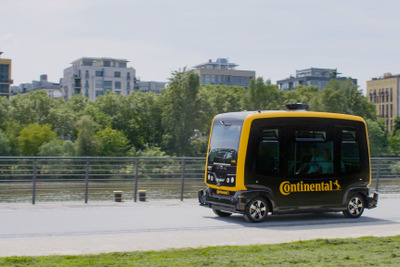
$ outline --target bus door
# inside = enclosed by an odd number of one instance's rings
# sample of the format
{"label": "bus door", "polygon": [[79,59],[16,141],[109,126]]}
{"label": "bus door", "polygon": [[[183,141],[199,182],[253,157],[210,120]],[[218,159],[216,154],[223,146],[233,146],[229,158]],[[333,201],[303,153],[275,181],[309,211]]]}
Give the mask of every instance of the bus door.
{"label": "bus door", "polygon": [[318,127],[303,126],[306,125],[318,125],[318,121],[311,122],[318,119],[308,119],[307,123],[302,123],[300,118],[298,123],[288,126],[287,147],[286,153],[287,157],[286,174],[282,179],[279,188],[278,200],[282,209],[305,209],[310,208],[336,206],[341,200],[341,186],[339,181],[335,175],[335,131],[333,125],[322,125]]}
{"label": "bus door", "polygon": [[284,159],[282,151],[284,151],[284,126],[280,125],[274,125],[274,121],[270,119],[266,120],[256,120],[252,126],[246,159],[245,178],[245,184],[248,190],[265,190],[270,192],[274,196],[278,189],[281,178],[283,174],[283,165]]}

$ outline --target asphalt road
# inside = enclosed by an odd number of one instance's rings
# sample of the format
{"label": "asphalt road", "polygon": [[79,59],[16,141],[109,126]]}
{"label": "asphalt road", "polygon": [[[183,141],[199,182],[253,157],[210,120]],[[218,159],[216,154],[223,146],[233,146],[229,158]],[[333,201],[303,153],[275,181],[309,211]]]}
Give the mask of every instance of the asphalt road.
{"label": "asphalt road", "polygon": [[305,214],[278,216],[270,216],[264,223],[254,224],[246,222],[241,215],[233,215],[228,218],[218,218],[210,209],[198,206],[197,200],[186,200],[182,202],[174,200],[162,201],[109,203],[68,203],[8,204],[0,203],[0,256],[29,255],[54,255],[94,254],[106,252],[148,250],[161,250],[173,248],[214,246],[221,245],[243,245],[280,243],[320,238],[339,238],[369,236],[385,236],[400,235],[400,195],[381,195],[376,209],[366,210],[360,219],[347,219],[340,213]]}

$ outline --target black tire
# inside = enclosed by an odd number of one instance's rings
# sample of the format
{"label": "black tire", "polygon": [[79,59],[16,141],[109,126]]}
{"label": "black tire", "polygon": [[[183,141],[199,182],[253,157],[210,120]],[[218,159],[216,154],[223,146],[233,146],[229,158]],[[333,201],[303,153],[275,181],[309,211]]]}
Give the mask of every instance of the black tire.
{"label": "black tire", "polygon": [[228,217],[232,215],[232,213],[219,210],[213,208],[213,212],[220,217]]}
{"label": "black tire", "polygon": [[365,202],[363,198],[360,194],[354,194],[350,196],[346,205],[346,210],[343,211],[344,216],[348,218],[356,218],[360,217],[363,213],[365,208]]}
{"label": "black tire", "polygon": [[256,197],[251,200],[246,206],[244,214],[244,218],[248,221],[250,222],[257,223],[264,221],[267,217],[269,210],[269,208],[268,203],[266,199],[262,197]]}

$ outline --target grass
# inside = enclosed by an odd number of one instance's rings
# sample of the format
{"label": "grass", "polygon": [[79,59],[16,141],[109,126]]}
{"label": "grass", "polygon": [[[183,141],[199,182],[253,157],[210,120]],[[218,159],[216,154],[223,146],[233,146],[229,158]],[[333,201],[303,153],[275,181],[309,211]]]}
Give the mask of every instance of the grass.
{"label": "grass", "polygon": [[400,236],[392,237],[368,237],[353,239],[320,239],[308,241],[300,241],[292,243],[269,245],[239,246],[229,246],[211,247],[196,249],[179,249],[159,251],[117,253],[110,253],[94,255],[66,256],[14,257],[6,257],[0,258],[0,266],[289,266],[400,266]]}

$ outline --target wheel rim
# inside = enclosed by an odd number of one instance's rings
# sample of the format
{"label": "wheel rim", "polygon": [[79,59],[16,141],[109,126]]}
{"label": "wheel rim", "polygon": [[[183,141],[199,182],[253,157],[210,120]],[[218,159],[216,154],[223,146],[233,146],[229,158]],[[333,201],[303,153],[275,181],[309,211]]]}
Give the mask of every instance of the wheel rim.
{"label": "wheel rim", "polygon": [[250,216],[255,220],[259,220],[263,218],[264,218],[267,213],[267,209],[266,205],[263,201],[259,200],[257,200],[253,202],[250,207]]}
{"label": "wheel rim", "polygon": [[353,197],[349,202],[348,206],[348,210],[350,214],[355,215],[359,215],[363,210],[363,204],[362,200],[358,197]]}

